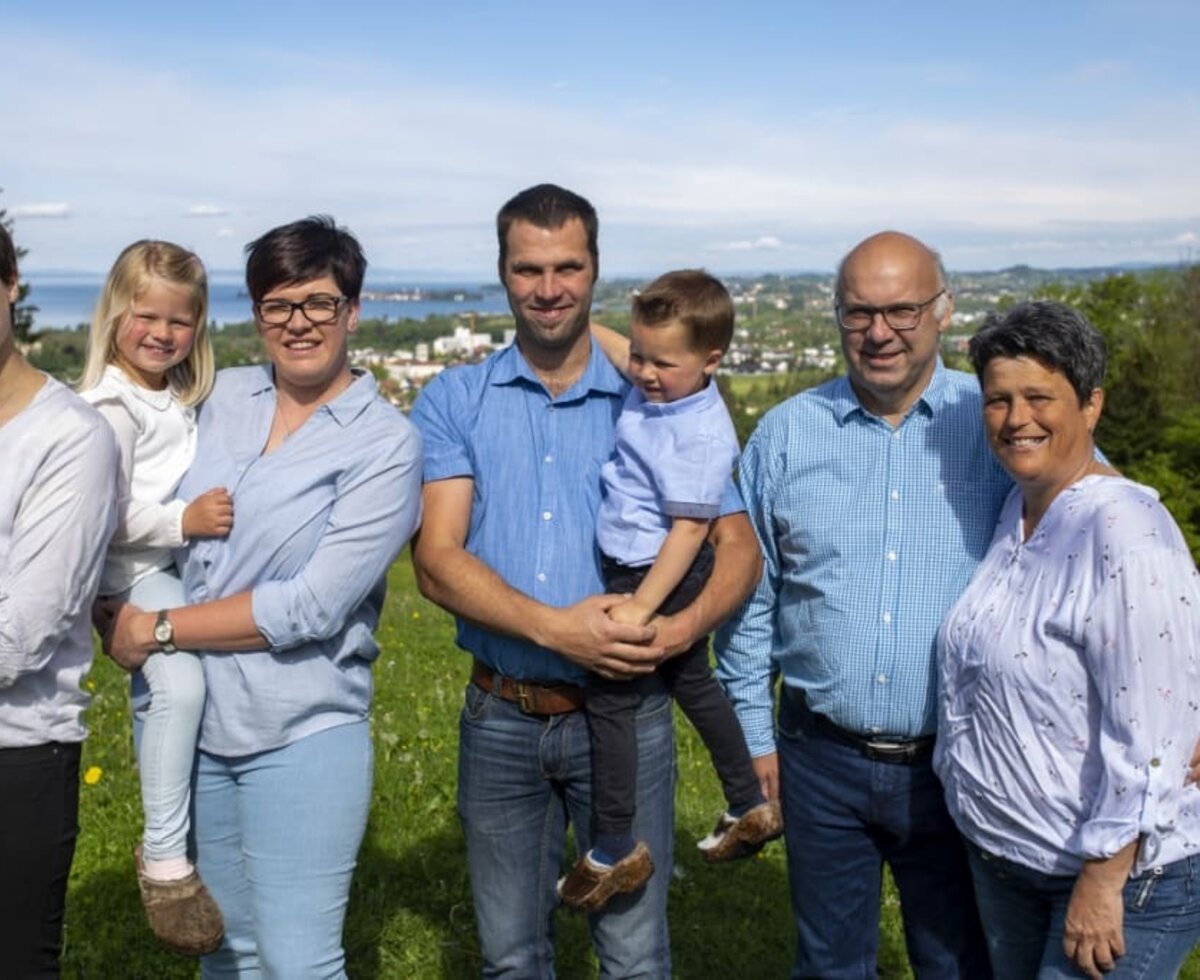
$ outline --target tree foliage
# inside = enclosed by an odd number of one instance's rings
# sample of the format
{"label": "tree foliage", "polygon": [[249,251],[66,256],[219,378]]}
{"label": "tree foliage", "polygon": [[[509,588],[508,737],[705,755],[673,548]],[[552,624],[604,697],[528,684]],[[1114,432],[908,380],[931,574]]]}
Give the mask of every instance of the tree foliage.
{"label": "tree foliage", "polygon": [[1200,555],[1200,266],[1173,270],[1160,270],[1143,275],[1119,274],[1086,284],[1050,285],[1040,295],[1065,302],[1081,310],[1105,337],[1109,357],[1104,414],[1097,429],[1097,442],[1115,466],[1132,478],[1156,488],[1188,539],[1193,555]]}
{"label": "tree foliage", "polygon": [[[25,282],[20,282],[13,321],[14,336],[19,343],[29,343],[37,339],[37,335],[33,330],[33,315],[38,308],[26,302],[30,289],[29,284]],[[0,207],[0,224],[15,238],[13,221],[8,215],[6,209]],[[16,252],[18,263],[27,254],[27,250],[17,245]]]}

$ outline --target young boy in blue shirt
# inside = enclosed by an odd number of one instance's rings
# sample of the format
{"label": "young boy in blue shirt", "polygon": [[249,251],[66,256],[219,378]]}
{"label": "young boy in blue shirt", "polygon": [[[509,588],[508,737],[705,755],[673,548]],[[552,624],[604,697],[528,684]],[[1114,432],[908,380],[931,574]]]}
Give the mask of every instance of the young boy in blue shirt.
{"label": "young boy in blue shirt", "polygon": [[[605,328],[593,327],[598,340],[619,367],[627,358],[627,375],[633,384],[616,425],[616,449],[601,471],[604,495],[596,522],[607,590],[631,596],[609,612],[619,622],[646,624],[657,614],[673,615],[697,597],[712,571],[713,550],[707,539],[710,522],[718,515],[739,451],[731,419],[712,378],[731,339],[734,319],[733,302],[721,282],[701,270],[680,270],[663,275],[634,297],[630,341]],[[637,749],[633,715],[643,696],[664,683],[701,736],[714,762],[729,808],[699,847],[710,862],[751,855],[783,832],[779,805],[763,797],[737,718],[709,666],[708,641],[705,637],[684,653],[661,664],[655,674],[631,680],[610,681],[592,674],[585,692],[591,734],[594,845],[558,884],[563,903],[588,912],[598,911],[615,894],[639,889],[652,874],[653,862],[646,845],[632,838],[637,772]]]}

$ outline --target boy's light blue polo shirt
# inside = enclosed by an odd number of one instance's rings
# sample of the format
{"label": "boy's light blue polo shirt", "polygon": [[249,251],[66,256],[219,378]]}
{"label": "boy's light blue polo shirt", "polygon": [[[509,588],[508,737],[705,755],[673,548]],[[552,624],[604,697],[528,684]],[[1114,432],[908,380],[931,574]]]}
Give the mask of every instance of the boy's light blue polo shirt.
{"label": "boy's light blue polo shirt", "polygon": [[734,426],[715,383],[711,383],[698,392],[670,403],[648,402],[638,388],[630,391],[616,426],[615,454],[602,468],[603,497],[597,523],[597,539],[601,552],[625,565],[636,567],[654,562],[675,517],[711,520],[718,516],[723,496],[727,493],[739,450]]}

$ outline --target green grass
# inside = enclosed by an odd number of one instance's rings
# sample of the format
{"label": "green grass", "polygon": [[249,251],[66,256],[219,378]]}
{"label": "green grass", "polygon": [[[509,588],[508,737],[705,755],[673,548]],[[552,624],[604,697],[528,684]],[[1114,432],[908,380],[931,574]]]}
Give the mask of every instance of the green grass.
{"label": "green grass", "polygon": [[[454,646],[452,619],[418,595],[407,556],[391,570],[389,596],[378,637],[382,651],[375,668],[376,696],[372,715],[377,767],[371,817],[355,876],[345,936],[350,977],[455,978],[480,975],[463,841],[454,807],[457,719],[469,666],[468,656]],[[86,978],[190,978],[198,974],[194,962],[161,951],[144,922],[132,869],[131,851],[140,830],[140,809],[131,741],[126,677],[105,658],[99,658],[89,683],[95,685],[83,765],[102,769],[98,783],[81,786],[81,833],[71,878],[65,931],[64,976]],[[705,751],[683,718],[677,719],[679,780],[676,804],[676,872],[670,896],[673,960],[678,978],[776,978],[788,975],[793,940],[783,847],[777,842],[752,860],[714,868],[701,861],[694,845],[710,828],[723,803]],[[595,976],[596,969],[582,917],[558,913],[558,974],[566,979]],[[895,892],[888,884],[883,900],[879,975],[889,978],[908,977]]]}

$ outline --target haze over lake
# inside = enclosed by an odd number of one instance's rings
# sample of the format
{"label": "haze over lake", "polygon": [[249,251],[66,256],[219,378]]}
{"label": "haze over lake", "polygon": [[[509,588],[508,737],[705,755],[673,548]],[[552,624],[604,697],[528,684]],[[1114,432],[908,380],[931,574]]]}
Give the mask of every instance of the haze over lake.
{"label": "haze over lake", "polygon": [[[434,315],[501,314],[509,312],[505,294],[497,283],[417,282],[385,273],[373,277],[368,273],[362,304],[363,318],[413,319],[422,320]],[[41,271],[22,275],[32,288],[27,302],[37,307],[34,327],[39,330],[65,328],[88,323],[104,282],[103,274]],[[251,319],[250,299],[245,293],[244,283],[237,273],[210,272],[209,320],[220,324],[244,322]],[[422,297],[403,300],[393,297],[400,293]],[[387,294],[388,298],[370,298],[367,293]]]}

